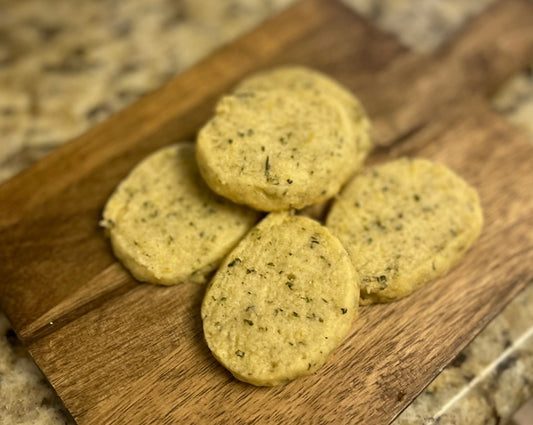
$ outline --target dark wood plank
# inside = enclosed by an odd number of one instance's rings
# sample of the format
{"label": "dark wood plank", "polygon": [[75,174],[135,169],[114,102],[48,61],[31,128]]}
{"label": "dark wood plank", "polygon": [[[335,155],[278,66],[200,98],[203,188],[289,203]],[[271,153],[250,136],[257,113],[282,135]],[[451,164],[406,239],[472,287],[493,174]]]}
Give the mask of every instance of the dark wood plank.
{"label": "dark wood plank", "polygon": [[497,2],[480,16],[463,29],[461,33],[444,46],[425,58],[415,57],[406,57],[385,70],[374,82],[374,96],[364,96],[366,106],[374,117],[375,133],[375,143],[382,145],[390,145],[403,135],[407,135],[420,128],[434,118],[436,114],[471,96],[482,96],[487,97],[512,75],[530,64],[533,56],[533,3],[528,0],[503,0]]}
{"label": "dark wood plank", "polygon": [[[340,416],[370,424],[388,422],[532,276],[532,236],[524,226],[531,219],[533,204],[523,189],[531,186],[532,147],[479,102],[465,104],[469,97],[483,98],[511,73],[520,69],[532,57],[533,4],[525,0],[507,0],[496,4],[452,43],[429,57],[412,53],[334,1],[313,0],[300,3],[245,37],[228,46],[162,88],[56,152],[0,188],[0,307],[7,313],[15,329],[80,424],[207,422],[220,423],[230,420],[243,423],[256,418],[261,422],[333,423]],[[198,308],[204,288],[190,284],[164,289],[136,283],[115,261],[97,223],[107,196],[133,165],[152,151],[171,142],[193,138],[200,125],[209,117],[215,100],[249,72],[282,63],[301,63],[323,70],[358,92],[376,125],[377,141],[385,145],[395,141],[397,145],[377,150],[373,162],[405,153],[425,156],[449,164],[480,190],[488,224],[477,246],[452,273],[409,298],[395,304],[365,308],[350,337],[328,365],[315,376],[275,389],[254,388],[236,381],[212,359],[202,339]]]}
{"label": "dark wood plank", "polygon": [[[495,6],[440,55],[425,57],[407,52],[399,44],[335,2],[315,0],[298,5],[237,42],[225,48],[193,69],[63,148],[57,151],[20,176],[0,187],[0,198],[7,207],[0,210],[0,258],[4,259],[3,284],[0,288],[0,306],[8,315],[21,338],[26,339],[52,330],[77,314],[81,314],[106,297],[127,290],[133,283],[95,286],[90,302],[72,301],[69,297],[79,298],[83,285],[112,265],[113,260],[95,225],[106,198],[117,183],[135,163],[155,149],[173,141],[193,138],[196,130],[209,116],[215,99],[251,71],[280,63],[295,62],[310,65],[327,72],[358,92],[376,125],[377,142],[387,143],[419,128],[444,106],[461,94],[484,93],[504,76],[522,66],[524,54],[531,50],[533,39],[528,23],[533,25],[533,5],[523,0],[512,0]],[[496,55],[487,55],[487,48],[493,44],[486,37],[495,34],[514,48],[505,51],[504,60]],[[454,66],[459,63],[483,64],[492,74],[474,67]],[[61,317],[46,312],[59,313],[58,304],[72,307]],[[68,269],[74,266],[79,271],[74,276]],[[485,76],[470,80],[470,73]],[[86,257],[90,252],[106,254]],[[46,297],[35,296],[45,289]],[[82,242],[86,251],[76,249]],[[78,252],[84,257],[80,265]]]}
{"label": "dark wood plank", "polygon": [[[105,201],[116,185],[138,161],[157,148],[175,141],[193,139],[196,131],[210,116],[215,100],[239,81],[247,73],[277,63],[311,61],[322,70],[351,67],[355,75],[368,75],[382,69],[406,50],[395,41],[335,2],[313,0],[290,9],[247,36],[224,48],[197,66],[76,140],[53,153],[35,166],[0,187],[0,199],[4,208],[0,209],[0,256],[2,267],[2,283],[0,287],[0,308],[6,312],[19,336],[26,341],[56,329],[74,317],[97,306],[108,297],[125,292],[135,284],[129,277],[119,273],[102,281],[95,279],[112,266],[115,260],[97,225]],[[92,282],[90,296],[84,304],[88,282]],[[334,48],[341,34],[344,47]],[[362,51],[351,49],[355,45],[367,45]],[[331,27],[331,21],[339,24]]]}
{"label": "dark wood plank", "polygon": [[449,165],[479,190],[486,221],[480,240],[452,272],[400,302],[363,308],[348,339],[334,354],[330,362],[314,376],[273,389],[257,388],[238,382],[212,358],[203,340],[199,310],[203,288],[191,284],[164,289],[141,285],[32,344],[29,348],[80,424],[227,423],[230,416],[232,423],[337,423],[341,416],[344,423],[384,424],[391,420],[467,343],[533,276],[533,235],[530,231],[533,209],[530,189],[533,185],[533,146],[499,117],[478,103],[468,104],[430,124],[416,136],[375,159],[381,161],[403,155],[418,155]]}

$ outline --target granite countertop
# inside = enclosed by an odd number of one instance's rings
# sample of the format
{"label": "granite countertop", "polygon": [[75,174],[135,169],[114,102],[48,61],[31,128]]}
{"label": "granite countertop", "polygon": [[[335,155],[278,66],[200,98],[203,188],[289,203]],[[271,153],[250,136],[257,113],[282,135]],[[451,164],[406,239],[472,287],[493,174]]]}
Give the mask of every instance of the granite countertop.
{"label": "granite countertop", "polygon": [[[259,24],[263,20],[296,1],[292,0],[168,0],[82,1],[76,2],[27,0],[23,2],[0,0],[0,181],[6,180],[62,144],[78,135],[189,67],[218,47]],[[533,282],[498,317],[491,322],[396,420],[394,424],[502,424],[510,421],[514,413],[533,393]],[[71,424],[73,420],[18,340],[6,317],[0,311],[0,424]],[[430,51],[460,28],[469,18],[479,13],[494,0],[344,0],[347,4],[395,35],[416,51]],[[533,73],[531,69],[512,79],[494,98],[492,105],[533,138]]]}

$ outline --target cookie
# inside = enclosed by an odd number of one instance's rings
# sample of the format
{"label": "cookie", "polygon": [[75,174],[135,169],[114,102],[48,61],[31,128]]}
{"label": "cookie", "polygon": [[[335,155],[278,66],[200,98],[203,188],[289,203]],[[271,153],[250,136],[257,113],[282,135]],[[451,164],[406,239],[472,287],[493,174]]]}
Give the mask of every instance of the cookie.
{"label": "cookie", "polygon": [[207,288],[201,309],[205,339],[214,356],[238,379],[256,385],[267,386],[283,384],[295,378],[311,374],[323,365],[329,355],[345,338],[357,313],[359,292],[356,274],[345,250],[339,241],[324,227],[307,217],[291,216],[287,213],[271,213],[253,229],[224,261]]}
{"label": "cookie", "polygon": [[372,144],[370,134],[370,123],[360,102],[350,91],[323,73],[299,65],[288,65],[251,75],[240,83],[234,91],[241,92],[260,90],[268,90],[278,88],[285,88],[297,95],[303,91],[332,97],[342,104],[346,110],[353,127],[353,134],[357,148],[354,160],[359,168],[362,164],[372,149]]}
{"label": "cookie", "polygon": [[340,104],[329,97],[303,92],[296,96],[289,90],[278,89],[274,90],[237,93],[223,97],[217,105],[215,115],[198,133],[196,157],[202,176],[214,191],[227,198],[263,211],[277,211],[303,207],[326,200],[338,192],[341,186],[354,172],[356,165],[353,159],[357,149],[346,112]]}
{"label": "cookie", "polygon": [[116,256],[132,274],[138,280],[156,284],[171,285],[185,281],[204,282],[206,274],[213,270],[224,257],[259,219],[258,213],[242,206],[234,204],[213,193],[202,180],[195,163],[194,144],[183,142],[157,151],[137,165],[117,188],[108,201],[104,210],[102,224],[110,237],[113,250]]}
{"label": "cookie", "polygon": [[361,281],[361,304],[367,304],[393,301],[408,295],[427,282],[444,274],[459,260],[480,234],[483,222],[482,212],[477,192],[462,179],[446,167],[423,159],[400,159],[367,170],[353,179],[334,202],[326,220],[326,225],[341,241],[349,253]]}

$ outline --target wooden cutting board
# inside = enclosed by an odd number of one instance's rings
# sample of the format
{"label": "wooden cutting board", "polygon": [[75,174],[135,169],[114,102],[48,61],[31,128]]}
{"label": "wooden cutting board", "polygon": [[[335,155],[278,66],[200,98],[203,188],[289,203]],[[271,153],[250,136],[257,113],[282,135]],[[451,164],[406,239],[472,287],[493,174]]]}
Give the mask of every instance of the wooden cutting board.
{"label": "wooden cutting board", "polygon": [[[454,357],[533,277],[533,145],[486,105],[486,99],[506,78],[524,68],[533,57],[533,3],[523,0],[501,1],[473,22],[451,42],[430,55],[415,54],[338,3],[324,0],[312,0],[300,3],[222,50],[129,108],[70,143],[0,187],[0,308],[8,314],[16,331],[79,424],[268,423],[343,423],[384,424],[392,420]],[[277,388],[257,388],[237,381],[213,359],[203,340],[199,310],[204,287],[192,284],[164,288],[136,283],[114,258],[98,224],[103,205],[115,186],[137,162],[155,149],[176,141],[190,139],[210,115],[216,99],[250,72],[283,63],[300,63],[320,69],[341,81],[360,96],[375,125],[375,141],[381,145],[370,159],[372,163],[403,155],[426,157],[448,165],[479,190],[485,213],[485,227],[479,241],[454,270],[408,298],[392,304],[364,307],[347,340],[317,374]]]}

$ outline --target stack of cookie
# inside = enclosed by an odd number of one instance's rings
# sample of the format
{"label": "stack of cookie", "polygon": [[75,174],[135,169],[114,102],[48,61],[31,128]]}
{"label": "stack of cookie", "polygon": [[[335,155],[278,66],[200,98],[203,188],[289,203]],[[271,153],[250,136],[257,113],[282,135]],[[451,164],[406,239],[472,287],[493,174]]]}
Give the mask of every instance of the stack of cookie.
{"label": "stack of cookie", "polygon": [[[348,91],[323,74],[301,67],[285,67],[251,76],[218,102],[214,115],[199,132],[196,144],[185,142],[165,148],[141,162],[119,186],[105,207],[102,223],[110,237],[115,254],[138,280],[166,285],[187,281],[204,282],[212,271],[218,268],[206,289],[202,310],[205,339],[214,356],[239,379],[257,385],[278,385],[315,372],[349,332],[360,303],[388,302],[402,297],[448,270],[475,240],[481,231],[482,215],[476,191],[445,167],[422,160],[403,159],[360,172],[371,147],[369,122],[359,101]],[[339,194],[331,206],[325,225],[297,213],[298,209],[319,204]]]}

